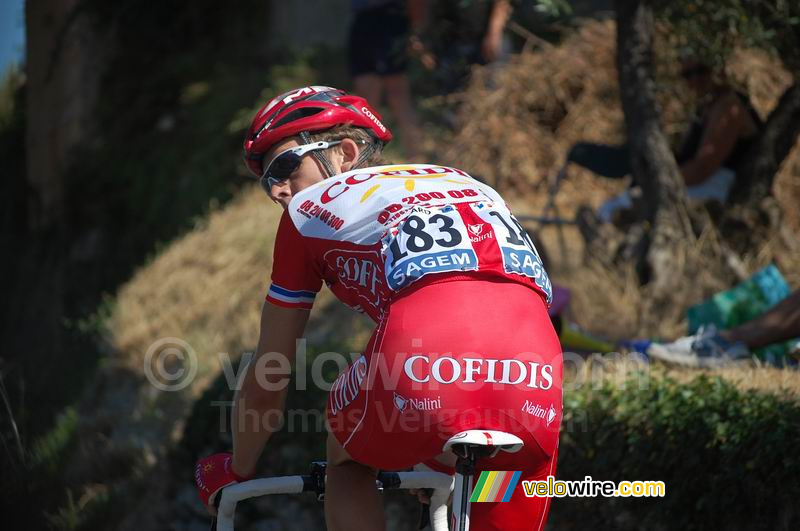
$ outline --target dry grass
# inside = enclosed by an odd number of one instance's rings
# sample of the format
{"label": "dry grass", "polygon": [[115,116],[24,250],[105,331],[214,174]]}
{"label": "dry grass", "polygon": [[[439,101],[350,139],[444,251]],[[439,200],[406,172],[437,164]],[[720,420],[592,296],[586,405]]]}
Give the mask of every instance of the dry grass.
{"label": "dry grass", "polygon": [[115,345],[119,352],[118,362],[140,370],[145,353],[154,342],[162,338],[179,338],[189,343],[197,354],[201,373],[215,364],[217,352],[239,353],[252,348],[257,340],[260,306],[259,294],[264,292],[268,278],[272,249],[270,239],[280,213],[267,204],[266,198],[253,190],[245,193],[223,210],[214,212],[193,231],[173,244],[150,264],[138,271],[119,293],[111,324]]}
{"label": "dry grass", "polygon": [[[201,391],[207,382],[219,374],[221,368],[217,353],[228,353],[233,360],[243,353],[254,349],[258,338],[261,306],[270,278],[274,240],[281,209],[270,202],[259,188],[251,187],[242,192],[238,198],[221,210],[213,212],[191,232],[174,243],[151,263],[138,271],[119,293],[110,326],[116,351],[113,362],[140,373],[145,354],[154,343],[163,338],[179,338],[191,345],[198,359],[198,378],[186,389],[191,392]],[[325,289],[315,305],[309,330],[317,330],[310,339],[311,343],[334,343],[353,349],[361,348],[368,330],[366,321],[348,316],[348,326],[332,323],[329,314],[343,311],[330,293]]]}
{"label": "dry grass", "polygon": [[[512,200],[515,213],[540,213],[546,202],[545,185],[562,163],[570,146],[579,140],[621,144],[625,138],[623,116],[620,108],[615,62],[615,29],[613,21],[589,21],[560,45],[519,55],[493,78],[489,69],[479,69],[463,95],[460,117],[463,126],[451,137],[444,160],[498,185]],[[632,272],[623,269],[611,272],[583,262],[584,247],[575,228],[564,228],[566,254],[562,252],[556,228],[545,228],[536,234],[550,256],[549,270],[556,281],[573,288],[573,317],[588,330],[614,338],[641,337],[673,338],[685,332],[684,312],[688,306],[730,286],[737,279],[732,269],[718,260],[722,249],[716,233],[706,232],[689,252],[700,258],[701,268],[697,273],[683,272],[688,278],[684,289],[674,294],[670,303],[652,307],[648,291],[639,287]],[[776,262],[792,287],[800,286],[800,253],[795,235],[800,227],[800,141],[783,165],[775,180],[775,194],[784,214],[783,232],[758,245],[740,259],[740,269],[749,274],[771,262]],[[766,117],[792,79],[776,59],[758,51],[740,50],[730,59],[726,74],[736,86],[749,93],[759,114]],[[564,218],[571,218],[580,204],[595,206],[624,187],[625,183],[601,179],[580,168],[571,167],[556,201]],[[676,66],[665,59],[658,66],[658,85],[665,129],[672,139],[683,130],[693,103],[676,78]],[[480,144],[481,149],[463,149]]]}
{"label": "dry grass", "polygon": [[[494,184],[512,185],[524,190],[531,184],[535,187],[561,163],[569,146],[579,139],[621,143],[625,138],[615,79],[613,27],[610,23],[586,23],[560,46],[514,57],[509,65],[492,78],[490,69],[476,69],[460,111],[462,126],[444,151],[445,158]],[[489,149],[463,150],[465,145],[481,145]],[[613,105],[597,104],[614,101]]]}
{"label": "dry grass", "polygon": [[[625,142],[624,118],[620,107],[615,58],[615,24],[611,21],[587,21],[561,44],[516,56],[501,70],[476,67],[471,82],[461,97],[460,128],[447,143],[442,153],[444,159],[502,186],[524,190],[537,189],[560,166],[570,146],[581,140],[612,144]],[[791,76],[774,57],[756,50],[739,50],[730,58],[725,74],[736,87],[748,93],[756,109],[763,118],[767,116],[792,80]],[[677,78],[677,66],[666,56],[657,67],[657,81],[665,130],[672,139],[682,130],[694,106],[688,93]],[[792,189],[799,185],[800,142],[776,179],[778,187],[790,181]],[[589,178],[574,189],[578,199],[586,200],[607,187],[597,185],[597,178]],[[464,146],[481,146],[482,149],[464,149]],[[570,196],[570,188],[564,188],[563,195]]]}
{"label": "dry grass", "polygon": [[[216,354],[227,351],[234,358],[256,345],[262,297],[269,282],[273,238],[280,212],[255,187],[242,192],[237,199],[202,222],[138,272],[120,292],[110,324],[114,348],[112,363],[140,374],[145,352],[160,338],[180,338],[190,344],[198,356],[198,379],[186,390],[193,397],[221,370]],[[512,193],[514,210],[522,214],[540,211],[545,199],[541,183],[559,166],[568,146],[581,139],[615,143],[624,137],[614,66],[613,23],[588,22],[561,46],[518,56],[491,85],[485,72],[479,71],[464,97],[463,116],[472,116],[449,143],[448,162],[488,179],[527,193]],[[728,286],[714,272],[687,280],[685,292],[669,307],[652,308],[646,291],[639,288],[631,271],[613,272],[582,264],[583,245],[574,229],[565,228],[567,255],[560,256],[555,230],[545,230],[539,235],[550,252],[552,277],[573,289],[572,317],[590,331],[613,338],[652,337],[673,338],[685,331],[685,306]],[[333,344],[356,351],[365,343],[370,325],[363,319],[355,318],[326,291],[320,296],[312,316],[310,341],[319,344]],[[788,78],[769,57],[744,52],[730,68],[747,75],[736,79],[753,91],[755,104],[765,114],[774,104]],[[565,216],[571,216],[580,203],[596,205],[621,186],[573,169],[557,201]],[[792,239],[777,235],[744,259],[745,267],[751,271],[775,259],[793,286],[800,284],[800,251]],[[785,208],[788,231],[798,231],[797,200],[800,196],[800,149],[795,149],[778,177],[775,188]],[[702,253],[715,245],[713,234],[701,239],[696,252]],[[478,141],[487,149],[461,149]],[[766,386],[776,378],[769,376],[742,380],[763,380]],[[674,104],[665,106],[673,117]]]}
{"label": "dry grass", "polygon": [[[109,366],[100,374],[81,415],[84,435],[73,469],[105,468],[121,452],[144,455],[135,461],[137,474],[146,474],[142,466],[165,461],[166,449],[179,438],[193,401],[221,371],[217,353],[229,353],[233,359],[256,346],[263,297],[269,283],[274,237],[280,212],[256,186],[243,190],[233,202],[212,213],[137,272],[120,291],[109,323],[112,343]],[[445,161],[522,193],[506,193],[517,213],[539,213],[546,199],[541,185],[561,163],[569,146],[580,139],[614,143],[625,139],[614,70],[613,24],[589,22],[561,46],[517,57],[491,88],[487,74],[480,72],[465,96],[464,114],[482,118],[468,121],[449,143]],[[556,231],[549,229],[539,234],[551,256],[550,270],[555,280],[573,288],[572,317],[590,331],[615,339],[658,335],[668,339],[684,332],[683,304],[651,309],[647,293],[639,288],[631,271],[613,272],[582,264],[583,244],[574,229],[565,228],[567,253],[563,258],[558,250]],[[141,367],[149,348],[162,338],[178,338],[190,344],[198,359],[198,376],[182,393],[163,393],[145,383]],[[366,343],[371,324],[336,302],[326,289],[318,298],[309,327],[309,343],[358,351]],[[573,168],[557,200],[563,215],[570,217],[581,202],[596,205],[625,184],[605,181]],[[775,102],[785,80],[768,57],[754,56],[740,66],[759,110],[765,114]],[[778,234],[743,260],[750,271],[775,259],[793,287],[800,284],[800,247]],[[716,371],[741,387],[798,394],[800,375],[762,367]],[[776,180],[776,192],[784,208],[789,234],[800,229],[797,201],[800,195],[800,149],[795,149]],[[150,513],[165,500],[171,499],[167,512],[173,510],[168,468],[158,465],[141,513]],[[688,278],[683,303],[695,302],[711,290],[724,288],[712,273],[702,279]],[[666,116],[676,124],[678,107],[666,92]],[[714,244],[713,234],[701,239],[697,253]],[[698,371],[675,371],[676,378],[691,378]],[[658,377],[667,370],[653,365],[650,372]],[[463,149],[478,145],[483,149]]]}
{"label": "dry grass", "polygon": [[689,381],[702,372],[711,376],[718,376],[733,383],[740,389],[768,392],[781,395],[787,395],[796,399],[800,399],[800,372],[792,370],[783,370],[770,367],[743,364],[738,366],[703,371],[684,369],[672,369],[664,371],[665,374],[679,381]]}
{"label": "dry grass", "polygon": [[582,388],[592,390],[601,389],[605,383],[621,389],[647,388],[652,380],[669,378],[680,383],[688,383],[702,374],[712,378],[719,377],[733,384],[739,389],[763,392],[800,400],[800,372],[759,365],[749,361],[744,361],[732,366],[713,369],[698,369],[671,367],[660,364],[649,364],[639,355],[632,356],[615,354],[596,355],[586,357],[586,362],[576,366],[572,357],[565,365],[565,392],[572,392]]}

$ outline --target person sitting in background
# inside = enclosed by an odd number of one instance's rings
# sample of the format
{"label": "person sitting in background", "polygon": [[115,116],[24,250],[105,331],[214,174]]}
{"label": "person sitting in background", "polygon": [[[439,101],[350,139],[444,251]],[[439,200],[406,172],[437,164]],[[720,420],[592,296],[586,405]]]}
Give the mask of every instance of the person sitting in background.
{"label": "person sitting in background", "polygon": [[[720,73],[715,73],[709,65],[696,60],[686,60],[682,65],[681,76],[695,95],[699,103],[695,111],[693,120],[676,155],[689,200],[706,201],[715,200],[722,204],[726,203],[745,155],[760,132],[761,121],[746,95],[735,91]],[[616,147],[584,143],[578,143],[569,151],[568,160],[583,166],[600,175],[618,179],[631,173],[628,145]],[[612,220],[619,210],[633,208],[633,192],[629,189],[604,203],[597,212],[600,219],[607,222]]]}
{"label": "person sitting in background", "polygon": [[800,337],[800,290],[796,290],[786,298],[757,318],[728,330],[718,331],[713,325],[701,329],[697,334],[681,338],[672,343],[652,343],[646,352],[652,358],[669,363],[686,366],[703,367],[723,365],[733,360],[747,358],[751,355],[749,351]]}
{"label": "person sitting in background", "polygon": [[355,92],[377,105],[382,101],[382,93],[386,93],[386,100],[397,123],[406,158],[413,163],[418,157],[419,127],[417,114],[412,101],[408,78],[406,74],[407,62],[407,48],[411,28],[419,27],[424,12],[419,0],[409,0],[408,5],[402,0],[350,0],[351,11],[353,18],[349,33],[348,54],[350,73],[354,83]]}

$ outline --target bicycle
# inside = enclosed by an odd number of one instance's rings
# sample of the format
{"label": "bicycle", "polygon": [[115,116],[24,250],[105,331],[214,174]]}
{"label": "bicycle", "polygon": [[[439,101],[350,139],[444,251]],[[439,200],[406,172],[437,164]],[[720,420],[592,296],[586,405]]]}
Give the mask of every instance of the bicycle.
{"label": "bicycle", "polygon": [[[523,441],[511,433],[494,430],[467,430],[454,435],[447,440],[442,448],[444,452],[452,451],[457,458],[454,476],[432,471],[422,464],[415,466],[415,471],[405,472],[380,472],[375,480],[380,489],[432,489],[428,511],[428,517],[433,531],[468,531],[473,479],[477,460],[492,457],[500,451],[515,453],[523,447]],[[216,499],[217,517],[212,524],[212,531],[234,531],[234,518],[237,502],[250,498],[275,494],[296,494],[304,492],[314,492],[319,500],[324,499],[325,485],[325,462],[317,461],[312,463],[309,475],[299,475],[256,479],[232,485],[223,489]],[[448,511],[447,502],[452,493],[453,502],[451,522],[453,527],[448,526]]]}

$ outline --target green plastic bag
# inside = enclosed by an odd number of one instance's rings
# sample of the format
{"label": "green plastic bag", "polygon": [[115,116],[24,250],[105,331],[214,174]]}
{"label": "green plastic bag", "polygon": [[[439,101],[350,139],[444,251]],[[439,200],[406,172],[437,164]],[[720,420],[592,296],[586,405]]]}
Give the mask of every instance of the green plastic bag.
{"label": "green plastic bag", "polygon": [[[701,325],[713,324],[720,330],[732,328],[760,316],[790,294],[790,288],[774,264],[770,264],[733,288],[717,294],[705,301],[688,309],[687,315],[689,326],[689,334],[695,334]],[[775,344],[756,350],[755,354],[764,361],[774,365],[782,366],[787,362],[786,357],[796,342],[790,342]]]}

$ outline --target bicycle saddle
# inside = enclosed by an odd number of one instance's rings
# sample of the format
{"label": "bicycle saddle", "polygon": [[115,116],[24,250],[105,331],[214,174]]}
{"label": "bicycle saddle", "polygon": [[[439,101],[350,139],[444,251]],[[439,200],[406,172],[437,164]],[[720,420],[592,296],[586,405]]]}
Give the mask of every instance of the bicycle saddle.
{"label": "bicycle saddle", "polygon": [[454,446],[459,445],[472,448],[485,447],[490,447],[512,453],[519,451],[524,444],[520,438],[510,433],[494,430],[484,430],[476,429],[459,432],[448,439],[443,446],[443,451],[448,451],[452,450]]}

